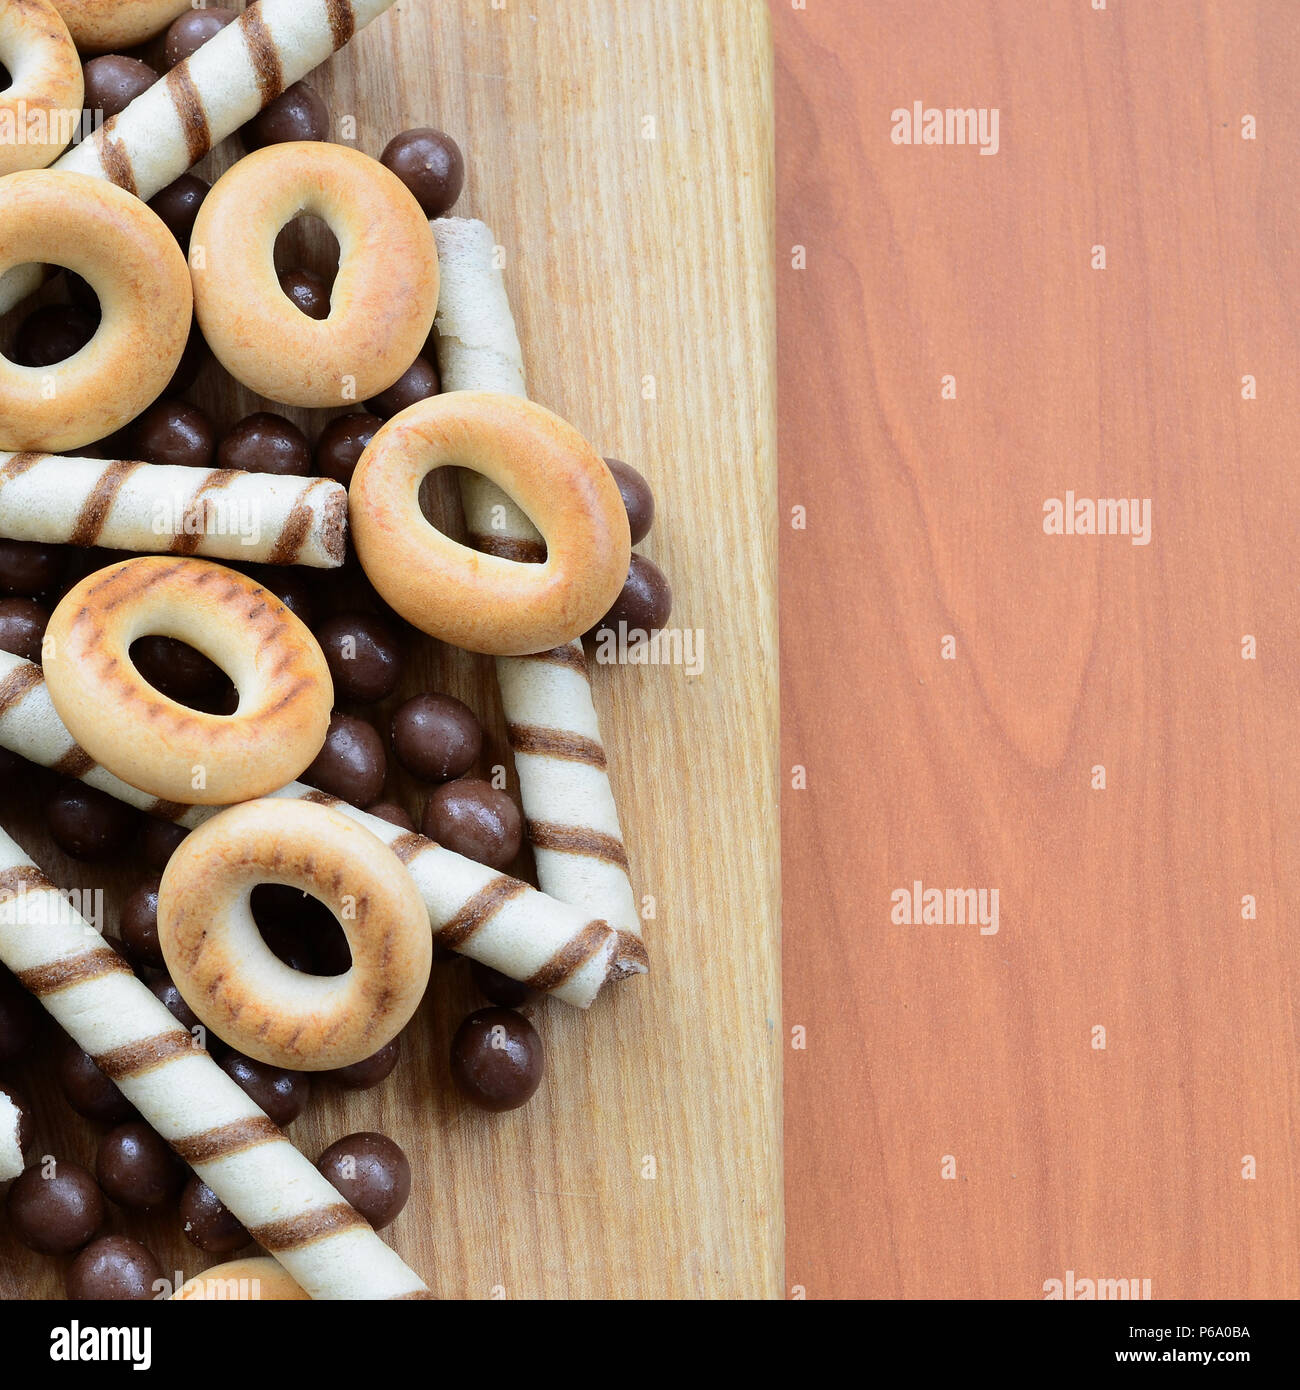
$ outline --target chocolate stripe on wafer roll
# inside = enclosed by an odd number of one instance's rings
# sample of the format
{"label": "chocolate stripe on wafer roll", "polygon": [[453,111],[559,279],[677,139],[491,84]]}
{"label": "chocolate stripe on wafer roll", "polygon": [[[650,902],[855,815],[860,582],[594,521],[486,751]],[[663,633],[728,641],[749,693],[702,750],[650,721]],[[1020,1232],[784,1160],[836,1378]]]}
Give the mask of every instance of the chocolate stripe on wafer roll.
{"label": "chocolate stripe on wafer roll", "polygon": [[334,480],[140,463],[45,455],[0,453],[0,538],[150,553],[205,556],[211,559],[328,568],[341,567],[346,555],[347,491]]}
{"label": "chocolate stripe on wafer roll", "polygon": [[[177,179],[210,150],[351,40],[354,34],[389,9],[396,0],[259,0],[240,16],[90,137],[60,158],[52,167],[104,178],[148,201]],[[40,287],[42,273],[39,267],[22,266],[0,278],[0,314]]]}
{"label": "chocolate stripe on wafer roll", "polygon": [[[546,969],[552,995],[581,1009],[593,1003],[606,981],[646,970],[644,955],[634,962],[613,926],[581,908],[569,905],[301,783],[292,783],[275,795],[336,807],[396,850],[415,882],[428,913],[435,940],[518,980],[529,980]],[[80,751],[55,712],[38,665],[0,651],[0,747],[50,768]],[[217,807],[184,808],[154,800],[94,764],[81,780],[147,812],[192,829],[219,812]],[[569,949],[578,941],[584,943],[581,953]]]}
{"label": "chocolate stripe on wafer roll", "polygon": [[[29,877],[36,867],[13,840],[0,831],[0,879],[31,885],[0,898],[0,960],[37,994],[46,1009],[86,1052],[107,1068],[128,1100],[195,1170],[243,1225],[253,1232],[311,1297],[325,1299],[391,1299],[421,1293],[426,1287],[254,1103],[195,1042],[182,1047],[173,1016],[46,879]],[[100,969],[107,956],[119,965]]]}
{"label": "chocolate stripe on wafer roll", "polygon": [[[529,657],[497,659],[497,671],[541,888],[549,895],[581,907],[620,931],[615,973],[642,973],[647,961],[618,813],[612,789],[581,640]],[[432,223],[439,251],[441,276],[437,347],[444,390],[490,390],[525,397],[526,385],[520,345],[489,229],[479,221],[443,218]],[[545,544],[524,513],[497,487],[481,475],[462,472],[462,495],[469,537],[483,550],[522,562],[544,558]]]}

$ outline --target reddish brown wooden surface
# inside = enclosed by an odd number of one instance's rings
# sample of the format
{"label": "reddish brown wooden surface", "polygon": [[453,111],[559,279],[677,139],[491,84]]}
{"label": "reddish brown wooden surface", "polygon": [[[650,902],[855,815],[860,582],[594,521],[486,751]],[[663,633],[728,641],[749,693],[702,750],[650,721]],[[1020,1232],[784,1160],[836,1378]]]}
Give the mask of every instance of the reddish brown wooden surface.
{"label": "reddish brown wooden surface", "polygon": [[[778,53],[778,225],[783,533],[785,1028],[807,1028],[807,1049],[786,1052],[787,1283],[812,1297],[1041,1297],[1050,1278],[1150,1278],[1153,1298],[1300,1295],[1295,997],[1300,739],[1296,582],[1297,268],[1294,225],[1300,8],[1280,0],[1090,5],[1088,0],[774,3]],[[891,111],[914,103],[1000,108],[1000,152],[891,144]],[[891,924],[891,891],[917,881],[1000,889],[1000,930]],[[1043,534],[1042,503],[1070,489],[1080,496],[1152,498],[1153,541]],[[791,790],[793,765],[807,766],[808,790]],[[792,507],[807,507],[807,531],[790,529]],[[807,269],[791,269],[793,246],[807,247]]]}

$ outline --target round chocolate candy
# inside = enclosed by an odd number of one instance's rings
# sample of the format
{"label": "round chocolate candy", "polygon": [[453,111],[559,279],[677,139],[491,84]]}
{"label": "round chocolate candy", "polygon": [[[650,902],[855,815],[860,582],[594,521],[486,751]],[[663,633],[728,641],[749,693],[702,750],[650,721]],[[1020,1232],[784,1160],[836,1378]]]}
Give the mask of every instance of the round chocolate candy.
{"label": "round chocolate candy", "polygon": [[366,1090],[378,1085],[390,1075],[396,1067],[400,1050],[398,1039],[394,1039],[370,1057],[352,1065],[330,1072],[329,1076],[346,1089],[355,1090]]}
{"label": "round chocolate candy", "polygon": [[203,1026],[185,1001],[174,981],[165,975],[149,981],[147,985],[183,1028],[192,1033]]}
{"label": "round chocolate candy", "polygon": [[336,698],[353,703],[373,703],[386,699],[396,690],[402,676],[403,656],[401,636],[393,626],[383,618],[366,613],[350,612],[331,617],[317,629],[316,636],[324,654],[333,680]]}
{"label": "round chocolate candy", "polygon": [[145,462],[168,465],[210,468],[213,462],[216,446],[215,432],[211,421],[203,411],[187,402],[173,399],[163,399],[152,406],[136,420],[129,433],[132,457]]}
{"label": "round chocolate candy", "polygon": [[492,1004],[506,1008],[518,1008],[536,1001],[540,997],[538,991],[478,961],[473,961],[472,966],[472,977],[477,989]]}
{"label": "round chocolate candy", "polygon": [[52,1164],[32,1164],[12,1183],[6,1204],[10,1227],[17,1238],[30,1249],[46,1255],[69,1255],[85,1246],[102,1226],[105,1214],[103,1197],[92,1175],[86,1168],[71,1162],[60,1161]]}
{"label": "round chocolate candy", "polygon": [[184,1233],[193,1244],[206,1253],[214,1255],[229,1255],[245,1247],[251,1240],[249,1233],[211,1189],[195,1174],[187,1183],[180,1198],[180,1215]]}
{"label": "round chocolate candy", "polygon": [[331,1145],[319,1158],[317,1167],[326,1178],[376,1231],[390,1225],[402,1211],[410,1195],[411,1172],[408,1160],[400,1147],[385,1135],[373,1132],[351,1134]]}
{"label": "round chocolate candy", "polygon": [[460,779],[446,784],[434,792],[426,804],[421,833],[448,849],[498,870],[506,869],[520,853],[523,832],[522,819],[518,806],[508,794],[491,786],[488,782],[475,779]]}
{"label": "round chocolate candy", "polygon": [[122,909],[119,927],[120,938],[128,959],[137,968],[166,969],[158,933],[158,901],[160,882],[159,878],[152,878],[139,885],[126,900]]}
{"label": "round chocolate candy", "polygon": [[324,141],[328,137],[330,122],[328,109],[319,95],[303,81],[289,87],[285,92],[239,130],[246,152],[252,153],[269,145],[307,141]]}
{"label": "round chocolate candy", "polygon": [[382,794],[387,771],[383,741],[372,725],[352,716],[335,713],[331,719],[324,746],[315,760],[302,775],[302,780],[310,785],[359,807],[373,804]]}
{"label": "round chocolate candy", "polygon": [[422,356],[416,359],[399,380],[383,392],[365,403],[368,411],[383,420],[387,420],[420,401],[439,394],[442,390],[439,374],[433,363]]}
{"label": "round chocolate candy", "polygon": [[215,701],[227,679],[221,669],[194,648],[174,638],[148,635],[131,644],[130,656],[138,671],[153,687],[173,700],[192,707],[204,707]]}
{"label": "round chocolate candy", "polygon": [[671,613],[673,600],[671,587],[660,569],[643,555],[633,554],[624,588],[607,614],[588,635],[593,636],[606,628],[617,634],[624,623],[629,634],[639,632],[650,633],[663,628]]}
{"label": "round chocolate candy", "polygon": [[147,815],[143,820],[139,844],[140,855],[145,865],[159,873],[164,869],[177,848],[189,832],[185,827]]}
{"label": "round chocolate candy", "polygon": [[324,277],[306,268],[296,268],[279,273],[279,281],[283,292],[303,314],[317,321],[323,321],[328,318],[331,310],[331,287]]}
{"label": "round chocolate candy", "polygon": [[481,724],[471,709],[458,699],[445,694],[425,693],[408,699],[394,713],[391,726],[392,743],[395,756],[403,767],[417,777],[430,782],[443,782],[464,776],[475,764],[482,750],[483,734]]}
{"label": "round chocolate candy", "polygon": [[313,586],[306,574],[287,568],[268,566],[249,571],[254,578],[283,603],[305,626],[312,627],[315,609],[315,596]]}
{"label": "round chocolate candy", "polygon": [[544,1070],[544,1054],[540,1037],[528,1020],[509,1009],[495,1007],[475,1011],[460,1025],[451,1043],[451,1071],[457,1086],[468,1099],[484,1109],[500,1112],[517,1108],[525,1104],[539,1088]]}
{"label": "round chocolate candy", "polygon": [[208,361],[212,359],[212,354],[196,322],[193,322],[181,360],[163,395],[170,397],[177,396],[189,390]]}
{"label": "round chocolate candy", "polygon": [[17,1113],[17,1143],[20,1154],[25,1157],[35,1138],[35,1124],[34,1115],[30,1103],[23,1094],[11,1086],[0,1082],[0,1095]]}
{"label": "round chocolate candy", "polygon": [[297,923],[281,919],[259,926],[261,937],[276,957],[291,968],[305,974],[315,974],[315,955],[306,933]]}
{"label": "round chocolate candy", "polygon": [[96,1159],[96,1175],[102,1191],[113,1201],[132,1210],[153,1210],[169,1204],[177,1197],[185,1181],[185,1167],[162,1138],[143,1121],[131,1121],[116,1127],[101,1139]]}
{"label": "round chocolate candy", "polygon": [[318,474],[334,479],[345,486],[349,486],[358,461],[384,422],[380,418],[367,412],[356,412],[335,419],[325,426],[316,444],[316,466]]}
{"label": "round chocolate candy", "polygon": [[31,368],[44,368],[66,360],[81,351],[96,334],[100,321],[100,312],[75,305],[50,304],[37,309],[24,319],[15,337],[13,359],[20,365]]}
{"label": "round chocolate candy", "polygon": [[67,570],[70,552],[67,547],[39,543],[0,539],[0,593],[33,596],[58,587]]}
{"label": "round chocolate candy", "polygon": [[460,197],[465,182],[465,165],[463,155],[455,140],[444,132],[430,128],[416,128],[402,132],[391,140],[381,155],[381,161],[408,187],[429,219],[445,215]]}
{"label": "round chocolate candy", "polygon": [[60,848],[71,857],[86,861],[107,858],[124,850],[137,829],[139,812],[95,788],[66,779],[55,791],[46,808],[47,824],[53,838]]}
{"label": "round chocolate candy", "polygon": [[219,468],[287,476],[308,476],[312,467],[312,452],[306,436],[290,421],[281,416],[267,412],[258,412],[239,422],[223,439],[217,453],[217,464]]}
{"label": "round chocolate candy", "polygon": [[398,827],[409,833],[416,833],[416,825],[412,816],[401,806],[392,802],[379,802],[365,808],[367,813]]}
{"label": "round chocolate candy", "polygon": [[147,64],[137,59],[117,54],[107,54],[92,59],[84,65],[83,72],[85,88],[83,108],[106,121],[117,115],[159,80],[159,74]]}
{"label": "round chocolate candy", "polygon": [[24,598],[0,599],[0,650],[16,655],[35,663],[41,662],[42,642],[50,616],[49,610],[33,600]]}
{"label": "round chocolate candy", "polygon": [[605,462],[617,484],[629,519],[632,545],[636,545],[646,537],[652,528],[655,512],[655,499],[647,481],[638,471],[623,461],[613,458],[605,458]]}
{"label": "round chocolate candy", "polygon": [[105,1125],[117,1125],[135,1117],[135,1110],[116,1085],[100,1069],[92,1057],[71,1039],[67,1038],[58,1056],[57,1075],[64,1096],[70,1106],[83,1117]]}
{"label": "round chocolate candy", "polygon": [[212,187],[207,181],[191,173],[186,173],[164,188],[149,201],[149,205],[169,229],[183,250],[188,253],[194,225],[203,202]]}
{"label": "round chocolate candy", "polygon": [[226,7],[209,7],[194,10],[177,18],[168,29],[164,45],[166,65],[168,70],[190,57],[204,44],[223,28],[237,19],[237,11]]}
{"label": "round chocolate candy", "polygon": [[44,1014],[38,1002],[5,967],[0,966],[0,1063],[11,1062],[25,1055],[36,1041]]}
{"label": "round chocolate candy", "polygon": [[237,1052],[232,1052],[218,1062],[221,1067],[278,1126],[287,1126],[300,1114],[310,1096],[311,1080],[306,1074],[282,1069],[257,1061]]}
{"label": "round chocolate candy", "polygon": [[141,1243],[123,1236],[111,1235],[96,1240],[81,1251],[68,1270],[65,1287],[70,1301],[150,1301],[156,1298],[164,1283],[163,1271],[156,1257]]}

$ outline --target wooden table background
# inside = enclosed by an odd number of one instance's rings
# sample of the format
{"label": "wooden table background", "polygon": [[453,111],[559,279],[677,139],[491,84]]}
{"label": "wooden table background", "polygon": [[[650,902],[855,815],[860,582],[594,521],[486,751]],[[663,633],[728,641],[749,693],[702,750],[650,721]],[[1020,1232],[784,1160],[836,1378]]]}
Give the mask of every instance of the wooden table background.
{"label": "wooden table background", "polygon": [[[442,1297],[774,1297],[782,1286],[776,737],[775,480],[770,26],[762,0],[532,0],[495,9],[484,0],[404,0],[312,79],[338,119],[356,116],[356,146],[375,155],[397,130],[426,123],[448,129],[466,149],[470,182],[456,213],[486,219],[503,245],[533,396],[647,474],[659,495],[659,522],[643,548],[673,580],[676,624],[704,630],[706,670],[695,678],[674,667],[596,668],[596,693],[639,892],[657,900],[646,933],[655,973],[610,991],[587,1016],[550,1002],[537,1012],[549,1059],[545,1087],[523,1112],[490,1117],[458,1101],[445,1061],[451,1031],[478,1000],[463,965],[437,967],[428,1000],[406,1037],[400,1069],[381,1089],[351,1096],[323,1084],[290,1135],[310,1156],[356,1129],[380,1128],[405,1146],[416,1176],[411,1204],[386,1236]],[[457,692],[488,718],[493,740],[484,764],[508,761],[491,663],[426,643],[402,694],[429,688]],[[20,793],[0,798],[0,820],[63,886],[106,887],[113,904],[142,874],[73,864],[54,851]],[[41,1151],[93,1162],[95,1129],[71,1114],[40,1065],[13,1071],[37,1100]],[[61,1297],[61,1265],[20,1248],[0,1220],[0,1297]],[[146,1220],[114,1212],[110,1228],[147,1239],[168,1268],[193,1274],[210,1263],[181,1237],[174,1213]],[[261,404],[209,367],[192,395],[226,426]],[[400,777],[392,790],[418,812],[418,788]],[[285,411],[317,431],[327,416]],[[384,728],[392,702],[369,714]]]}
{"label": "wooden table background", "polygon": [[[809,1296],[1041,1298],[1051,1278],[1150,1278],[1153,1298],[1300,1295],[1296,1167],[1300,704],[1296,590],[1298,289],[1295,219],[1300,8],[1288,2],[967,1],[776,4],[784,774],[805,765],[809,790],[783,792],[786,1028],[806,1027],[807,1049],[786,1054],[787,1284]],[[925,105],[1000,108],[1000,152],[891,144],[891,111]],[[1081,496],[1152,498],[1152,542],[1043,534],[1044,500]],[[891,923],[891,892],[913,885],[1000,889],[1000,931]],[[791,530],[791,508],[803,505],[808,529]]]}

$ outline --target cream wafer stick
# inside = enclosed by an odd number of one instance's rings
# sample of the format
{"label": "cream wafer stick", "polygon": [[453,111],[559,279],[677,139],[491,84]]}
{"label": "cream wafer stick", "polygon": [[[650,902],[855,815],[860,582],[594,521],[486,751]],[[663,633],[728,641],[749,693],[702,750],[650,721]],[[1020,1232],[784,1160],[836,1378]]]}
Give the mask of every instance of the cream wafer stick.
{"label": "cream wafer stick", "polygon": [[[547,894],[606,918],[621,934],[615,970],[633,974],[646,969],[646,956],[618,813],[610,782],[581,639],[533,656],[498,658],[497,669],[530,840],[535,852],[539,883]],[[432,223],[439,251],[441,276],[437,347],[443,385],[446,390],[487,390],[525,397],[526,385],[520,345],[490,231],[481,221],[443,218]],[[463,472],[462,497],[470,537],[480,549],[509,558],[527,561],[544,559],[545,547],[536,529],[511,499],[480,474]]]}
{"label": "cream wafer stick", "polygon": [[[360,30],[391,7],[396,0],[260,0],[90,137],[51,166],[106,179],[147,201],[188,170],[218,144],[349,41]],[[43,273],[40,267],[22,265],[0,278],[0,314],[40,287]]]}
{"label": "cream wafer stick", "polygon": [[14,840],[0,831],[0,958],[122,1091],[143,1116],[209,1186],[247,1229],[313,1298],[368,1300],[429,1297],[427,1288],[231,1078],[222,1071],[91,925],[85,922]]}
{"label": "cream wafer stick", "polygon": [[345,561],[347,491],[332,479],[287,477],[265,474],[25,453],[0,453],[0,538],[261,563],[335,569]]}
{"label": "cream wafer stick", "polygon": [[[506,876],[296,781],[274,795],[335,806],[388,844],[407,866],[428,912],[435,941],[581,1009],[591,1006],[606,981],[631,972],[616,956],[619,936],[609,924]],[[157,817],[194,829],[221,808],[184,806],[158,801],[123,782],[98,765],[76,744],[53,709],[40,667],[11,654],[0,652],[0,747],[82,781]],[[632,966],[632,973],[646,969],[644,961]]]}

